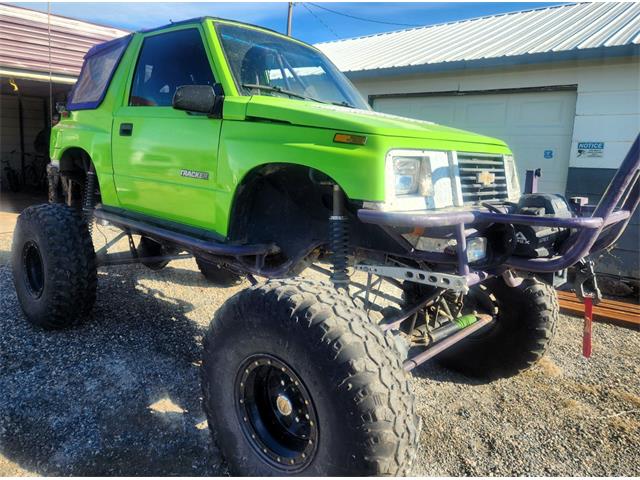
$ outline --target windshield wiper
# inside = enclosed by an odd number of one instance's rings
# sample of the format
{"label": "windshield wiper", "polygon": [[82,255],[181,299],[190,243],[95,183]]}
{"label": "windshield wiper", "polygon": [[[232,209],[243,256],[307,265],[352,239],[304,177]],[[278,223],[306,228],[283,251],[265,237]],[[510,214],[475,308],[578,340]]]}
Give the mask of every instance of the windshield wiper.
{"label": "windshield wiper", "polygon": [[317,99],[313,97],[307,96],[288,90],[275,86],[268,85],[252,84],[242,84],[242,87],[246,88],[250,88],[267,91],[270,91],[287,95],[291,97],[308,100],[314,101],[320,103],[328,103],[321,100]]}
{"label": "windshield wiper", "polygon": [[242,87],[247,88],[252,88],[260,90],[270,91],[287,95],[297,98],[314,101],[319,103],[328,104],[350,108],[356,109],[355,106],[345,101],[339,102],[331,102],[323,101],[319,99],[301,94],[285,89],[276,86],[255,84],[242,84]]}

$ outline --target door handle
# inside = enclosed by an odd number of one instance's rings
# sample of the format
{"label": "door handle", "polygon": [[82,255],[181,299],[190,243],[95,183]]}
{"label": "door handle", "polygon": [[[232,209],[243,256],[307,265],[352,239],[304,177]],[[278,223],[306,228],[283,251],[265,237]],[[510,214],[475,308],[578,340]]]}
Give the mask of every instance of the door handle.
{"label": "door handle", "polygon": [[133,128],[133,124],[131,123],[123,123],[121,124],[120,125],[119,132],[120,136],[131,136],[132,134]]}

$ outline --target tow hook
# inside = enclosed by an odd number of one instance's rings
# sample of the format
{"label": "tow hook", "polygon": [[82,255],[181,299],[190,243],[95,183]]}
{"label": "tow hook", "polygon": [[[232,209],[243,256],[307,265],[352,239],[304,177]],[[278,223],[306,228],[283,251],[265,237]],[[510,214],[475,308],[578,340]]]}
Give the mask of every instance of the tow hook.
{"label": "tow hook", "polygon": [[[577,270],[574,282],[575,293],[578,299],[584,302],[586,296],[587,297],[591,298],[594,305],[600,304],[602,297],[601,292],[598,286],[596,275],[594,269],[594,261],[582,259],[577,265]],[[585,291],[585,285],[590,285],[589,291]]]}
{"label": "tow hook", "polygon": [[[584,317],[582,347],[582,353],[585,358],[590,358],[592,351],[592,334],[593,306],[601,302],[602,296],[598,286],[593,261],[583,259],[577,264],[578,268],[575,276],[574,285],[576,296],[583,302],[585,310]],[[588,292],[585,289],[585,284],[590,284],[591,288]]]}

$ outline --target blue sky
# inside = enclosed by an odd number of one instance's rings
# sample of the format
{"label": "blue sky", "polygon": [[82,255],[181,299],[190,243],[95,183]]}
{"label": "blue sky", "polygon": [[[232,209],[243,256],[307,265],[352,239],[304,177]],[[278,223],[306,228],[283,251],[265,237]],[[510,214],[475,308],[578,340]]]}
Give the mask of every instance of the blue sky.
{"label": "blue sky", "polygon": [[[314,4],[301,2],[295,4],[293,18],[293,35],[309,43],[313,43],[408,28],[400,24],[413,25],[427,25],[494,14],[555,5],[559,3],[396,3],[318,3]],[[153,27],[185,19],[207,15],[223,17],[260,25],[279,31],[284,31],[286,27],[287,3],[107,3],[77,3],[51,2],[52,13],[132,30]],[[47,11],[47,3],[16,2],[15,5]],[[321,6],[344,14],[388,23],[377,23],[355,19],[324,10]]]}

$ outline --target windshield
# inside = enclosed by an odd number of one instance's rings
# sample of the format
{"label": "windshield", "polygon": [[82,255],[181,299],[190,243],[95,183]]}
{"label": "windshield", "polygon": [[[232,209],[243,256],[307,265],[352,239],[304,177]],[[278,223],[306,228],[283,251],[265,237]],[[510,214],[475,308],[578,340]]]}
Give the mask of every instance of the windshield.
{"label": "windshield", "polygon": [[226,57],[240,93],[244,95],[258,95],[281,96],[369,110],[368,105],[350,82],[323,54],[312,48],[280,36],[263,31],[229,24],[217,23],[216,27]]}

